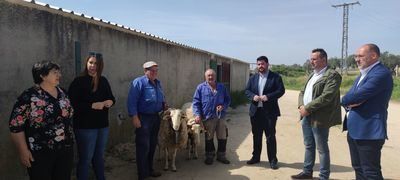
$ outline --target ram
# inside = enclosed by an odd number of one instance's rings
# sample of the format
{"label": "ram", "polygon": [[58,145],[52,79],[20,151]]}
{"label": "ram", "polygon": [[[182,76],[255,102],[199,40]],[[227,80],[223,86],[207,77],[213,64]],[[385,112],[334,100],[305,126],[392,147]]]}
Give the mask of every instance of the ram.
{"label": "ram", "polygon": [[186,147],[188,138],[187,123],[187,119],[185,114],[182,110],[178,109],[169,109],[163,113],[160,125],[159,138],[159,147],[164,154],[165,163],[164,170],[169,170],[169,159],[171,159],[171,170],[175,172],[177,170],[175,164],[176,154],[178,150]]}

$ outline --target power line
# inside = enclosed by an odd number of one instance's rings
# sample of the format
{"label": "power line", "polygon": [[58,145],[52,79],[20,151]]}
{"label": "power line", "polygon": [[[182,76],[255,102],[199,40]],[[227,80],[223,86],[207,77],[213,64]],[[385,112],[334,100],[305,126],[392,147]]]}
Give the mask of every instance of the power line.
{"label": "power line", "polygon": [[346,60],[348,56],[348,22],[349,10],[349,6],[356,5],[356,4],[361,5],[358,1],[357,2],[349,3],[345,3],[336,5],[332,5],[332,7],[336,8],[343,7],[343,22],[342,41],[342,50],[341,57],[342,59],[341,74],[343,73],[343,68],[345,69],[346,75],[347,73],[347,64]]}

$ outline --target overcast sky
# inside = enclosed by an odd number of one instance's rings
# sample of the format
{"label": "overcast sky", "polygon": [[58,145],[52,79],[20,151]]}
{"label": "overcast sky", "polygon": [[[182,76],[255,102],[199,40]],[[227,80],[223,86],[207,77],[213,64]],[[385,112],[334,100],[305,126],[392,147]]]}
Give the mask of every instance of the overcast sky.
{"label": "overcast sky", "polygon": [[[303,64],[309,57],[311,50],[315,48],[324,48],[327,52],[329,57],[341,57],[342,24],[343,14],[343,8],[334,8],[330,5],[346,3],[356,1],[332,0],[157,0],[38,0],[38,1],[59,7],[117,23],[181,43],[187,45],[222,55],[239,59],[248,62],[254,62],[258,56],[265,55],[269,58],[271,64]],[[362,4],[350,7],[349,22],[349,55],[353,54],[360,45],[367,43],[376,43],[384,51],[400,55],[400,0],[358,0]]]}

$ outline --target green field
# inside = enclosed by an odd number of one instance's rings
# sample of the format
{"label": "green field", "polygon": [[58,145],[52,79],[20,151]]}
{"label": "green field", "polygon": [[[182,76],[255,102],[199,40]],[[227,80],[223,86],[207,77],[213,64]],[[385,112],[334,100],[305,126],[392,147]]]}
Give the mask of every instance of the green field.
{"label": "green field", "polygon": [[[282,76],[285,86],[286,89],[297,90],[301,90],[304,86],[304,84],[307,78],[307,76],[290,77],[286,76]],[[341,90],[341,95],[343,95],[349,90],[358,74],[358,72],[349,72],[349,74],[347,75],[343,75],[342,78],[342,83],[340,88]],[[400,77],[393,77],[394,79],[394,86],[392,95],[391,99],[396,101],[400,101]]]}

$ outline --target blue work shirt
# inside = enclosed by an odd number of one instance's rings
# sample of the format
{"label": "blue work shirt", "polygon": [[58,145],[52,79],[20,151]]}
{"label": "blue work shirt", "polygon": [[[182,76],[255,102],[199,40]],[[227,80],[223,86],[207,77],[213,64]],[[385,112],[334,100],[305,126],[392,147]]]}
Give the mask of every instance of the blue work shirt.
{"label": "blue work shirt", "polygon": [[134,116],[139,114],[137,113],[153,114],[162,111],[163,105],[165,99],[163,91],[160,82],[156,79],[154,85],[151,80],[145,75],[135,79],[131,84],[128,94],[128,99],[127,103],[128,111],[129,116]]}
{"label": "blue work shirt", "polygon": [[225,117],[226,111],[230,104],[231,100],[230,96],[227,90],[222,83],[217,83],[216,88],[216,93],[213,93],[211,88],[207,82],[204,82],[198,85],[193,98],[193,112],[195,116],[199,116],[201,117],[203,121],[213,118],[218,118],[216,108],[219,105],[223,105],[223,109],[221,114],[221,118]]}

